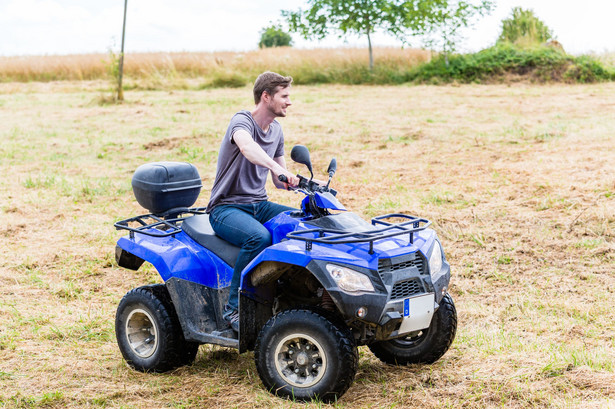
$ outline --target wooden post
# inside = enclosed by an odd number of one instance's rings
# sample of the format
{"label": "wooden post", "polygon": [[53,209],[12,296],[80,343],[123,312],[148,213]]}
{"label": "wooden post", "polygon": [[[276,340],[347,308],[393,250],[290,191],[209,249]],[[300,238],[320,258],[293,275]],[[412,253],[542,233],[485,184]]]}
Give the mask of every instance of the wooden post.
{"label": "wooden post", "polygon": [[123,25],[122,35],[121,50],[118,69],[118,93],[117,98],[119,102],[124,100],[122,84],[123,72],[124,48],[125,30],[126,22],[127,0],[125,0],[124,8]]}

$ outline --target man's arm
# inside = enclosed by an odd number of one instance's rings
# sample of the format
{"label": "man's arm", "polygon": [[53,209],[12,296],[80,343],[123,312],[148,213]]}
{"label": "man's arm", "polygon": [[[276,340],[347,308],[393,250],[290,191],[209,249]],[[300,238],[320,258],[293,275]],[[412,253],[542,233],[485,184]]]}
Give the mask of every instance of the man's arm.
{"label": "man's arm", "polygon": [[249,133],[243,129],[239,129],[233,133],[232,138],[236,145],[247,160],[256,165],[265,167],[271,171],[272,173],[274,184],[279,188],[286,188],[286,185],[278,180],[278,175],[285,175],[289,181],[289,185],[293,186],[297,186],[299,180],[296,176],[292,174],[286,169],[284,157],[279,157],[274,159],[270,158],[264,150],[254,141]]}

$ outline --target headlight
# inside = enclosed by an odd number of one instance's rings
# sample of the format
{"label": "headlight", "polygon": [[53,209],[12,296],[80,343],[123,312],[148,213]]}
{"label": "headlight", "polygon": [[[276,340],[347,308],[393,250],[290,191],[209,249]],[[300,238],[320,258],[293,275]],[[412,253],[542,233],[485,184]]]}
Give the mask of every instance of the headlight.
{"label": "headlight", "polygon": [[374,288],[369,278],[365,275],[352,269],[332,264],[327,264],[326,269],[342,291],[354,295],[359,295],[356,293],[367,292],[374,292]]}
{"label": "headlight", "polygon": [[430,274],[432,278],[432,281],[436,281],[436,277],[439,278],[440,272],[442,268],[442,251],[440,243],[435,239],[432,252],[429,261]]}

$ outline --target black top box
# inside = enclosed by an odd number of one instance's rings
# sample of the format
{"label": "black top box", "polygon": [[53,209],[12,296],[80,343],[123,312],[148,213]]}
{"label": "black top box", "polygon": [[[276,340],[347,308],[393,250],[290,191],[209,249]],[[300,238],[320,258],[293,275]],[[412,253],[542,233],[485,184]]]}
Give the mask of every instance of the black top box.
{"label": "black top box", "polygon": [[133,191],[138,203],[153,214],[159,214],[175,208],[188,208],[196,202],[202,186],[199,174],[195,166],[185,162],[153,162],[138,167],[133,176],[132,181]]}

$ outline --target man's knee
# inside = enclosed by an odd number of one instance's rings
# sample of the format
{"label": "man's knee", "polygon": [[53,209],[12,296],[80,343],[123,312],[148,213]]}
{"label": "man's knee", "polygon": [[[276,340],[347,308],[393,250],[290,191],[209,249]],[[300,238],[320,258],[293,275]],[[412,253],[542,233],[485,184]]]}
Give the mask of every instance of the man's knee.
{"label": "man's knee", "polygon": [[272,239],[271,234],[267,230],[263,229],[252,233],[246,242],[246,246],[253,249],[257,249],[261,250],[271,245]]}

